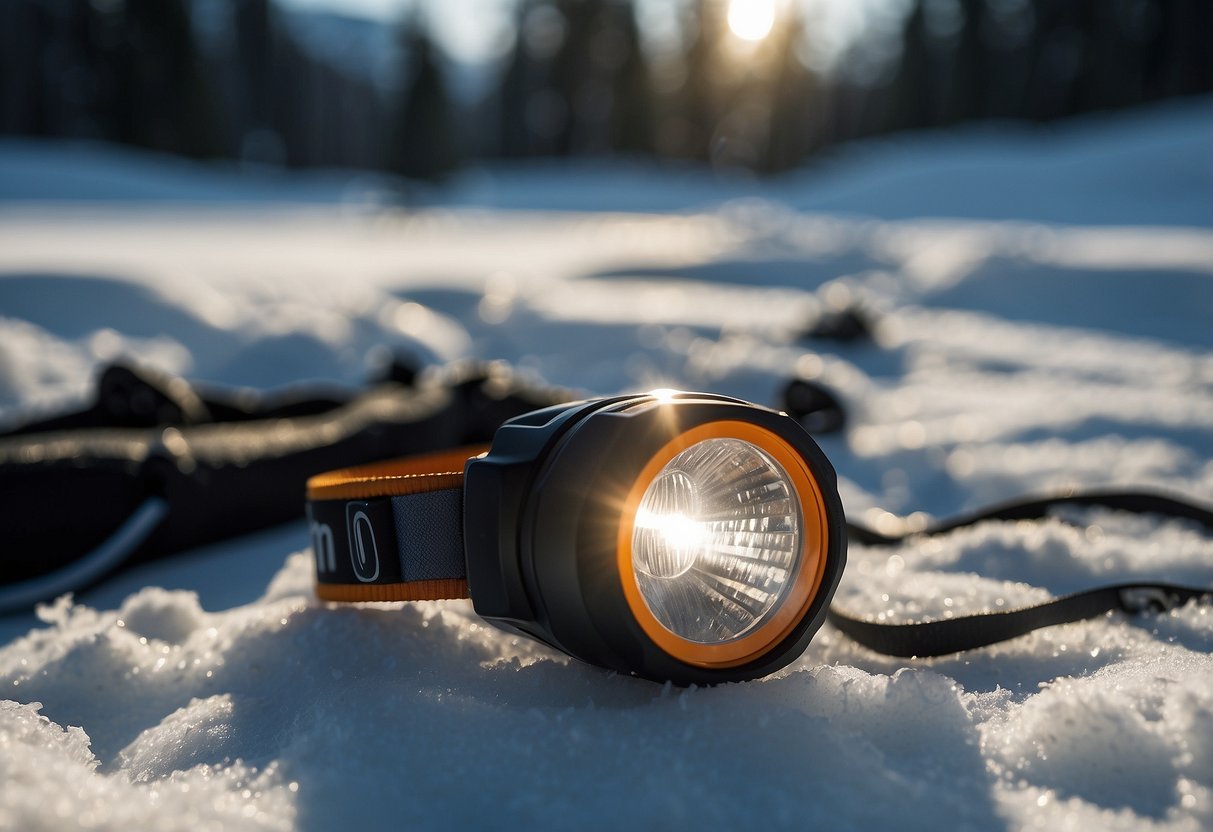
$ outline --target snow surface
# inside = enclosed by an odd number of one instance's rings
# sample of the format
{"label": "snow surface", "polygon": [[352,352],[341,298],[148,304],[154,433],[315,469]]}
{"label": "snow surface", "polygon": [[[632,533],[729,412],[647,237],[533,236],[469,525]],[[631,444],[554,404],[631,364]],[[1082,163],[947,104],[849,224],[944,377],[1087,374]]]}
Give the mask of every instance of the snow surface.
{"label": "snow surface", "polygon": [[[437,361],[501,357],[539,378],[601,394],[666,385],[713,390],[771,404],[792,372],[821,379],[844,398],[852,420],[845,434],[823,437],[850,514],[878,523],[884,512],[947,515],[997,499],[1068,484],[1156,485],[1209,501],[1213,483],[1213,105],[1204,99],[1037,134],[987,130],[865,145],[813,170],[761,184],[640,168],[477,172],[456,183],[442,203],[415,212],[373,207],[336,185],[321,199],[310,185],[211,181],[189,164],[105,149],[0,143],[0,418],[62,407],[87,395],[97,364],[124,354],[195,379],[270,387],[309,378],[359,384],[385,348]],[[0,814],[0,829],[656,828],[660,827],[1213,829],[1213,612],[1199,604],[1141,619],[1118,615],[1056,628],[968,654],[925,661],[890,659],[863,650],[827,626],[792,667],[761,681],[686,691],[610,674],[479,623],[466,602],[336,607],[313,601],[305,531],[299,523],[133,570],[83,595],[0,621]],[[1037,523],[991,523],[890,550],[854,546],[838,599],[852,611],[901,617],[954,614],[1029,601],[1129,577],[1213,584],[1213,540],[1187,523],[1093,511]],[[808,343],[797,334],[821,309],[857,302],[879,318],[875,344]]]}

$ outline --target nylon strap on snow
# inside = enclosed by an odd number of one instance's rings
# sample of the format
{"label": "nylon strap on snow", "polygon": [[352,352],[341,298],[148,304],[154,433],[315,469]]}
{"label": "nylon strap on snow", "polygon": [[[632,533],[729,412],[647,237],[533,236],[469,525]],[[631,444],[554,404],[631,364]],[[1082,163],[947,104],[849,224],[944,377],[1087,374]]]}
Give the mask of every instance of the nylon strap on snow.
{"label": "nylon strap on snow", "polygon": [[317,596],[328,601],[406,601],[468,598],[463,538],[463,468],[466,461],[487,451],[487,447],[475,446],[338,470],[312,477],[307,484],[308,516],[317,577]]}
{"label": "nylon strap on snow", "polygon": [[[893,624],[861,618],[834,606],[829,611],[829,621],[841,631],[875,652],[902,657],[925,657],[945,655],[1005,641],[1044,627],[1096,617],[1116,610],[1132,614],[1165,611],[1195,599],[1213,599],[1213,588],[1160,583],[1126,583],[1091,589],[1020,609],[988,612],[947,619]],[[893,545],[918,536],[938,535],[988,520],[1027,520],[1044,518],[1051,509],[1065,507],[1103,507],[1135,513],[1154,514],[1194,521],[1213,532],[1213,509],[1189,501],[1147,492],[1100,492],[1096,491],[1009,502],[918,530],[906,528],[881,532],[858,523],[847,523],[850,540],[869,546]]]}

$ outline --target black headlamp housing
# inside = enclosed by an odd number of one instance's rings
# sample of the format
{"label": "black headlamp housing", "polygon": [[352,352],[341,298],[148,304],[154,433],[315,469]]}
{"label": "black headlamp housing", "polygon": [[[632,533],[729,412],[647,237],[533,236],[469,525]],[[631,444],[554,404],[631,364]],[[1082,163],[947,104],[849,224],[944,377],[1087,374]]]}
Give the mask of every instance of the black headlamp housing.
{"label": "black headlamp housing", "polygon": [[[670,680],[679,684],[708,684],[756,678],[778,670],[799,656],[823,621],[846,562],[845,523],[834,470],[812,438],[791,417],[739,400],[707,394],[671,393],[601,399],[542,409],[506,422],[497,431],[489,454],[466,463],[464,487],[464,536],[469,588],[476,613],[495,625],[529,635],[586,662],[659,681]],[[802,614],[763,652],[731,666],[706,666],[664,649],[643,629],[625,595],[616,550],[626,499],[646,464],[675,437],[716,422],[745,422],[770,432],[792,448],[815,482],[826,528],[820,582]]]}

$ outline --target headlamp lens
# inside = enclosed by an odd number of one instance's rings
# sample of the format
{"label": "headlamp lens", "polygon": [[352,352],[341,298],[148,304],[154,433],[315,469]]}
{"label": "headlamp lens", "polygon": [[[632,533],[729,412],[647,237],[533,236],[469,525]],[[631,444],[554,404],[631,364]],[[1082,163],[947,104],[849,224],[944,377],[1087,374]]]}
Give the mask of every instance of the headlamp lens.
{"label": "headlamp lens", "polygon": [[736,438],[711,438],[692,445],[673,457],[650,483],[639,503],[632,534],[632,566],[643,601],[661,625],[680,638],[703,644],[715,644],[740,638],[763,622],[775,611],[793,584],[802,542],[802,520],[797,496],[788,474],[772,457],[752,443]]}

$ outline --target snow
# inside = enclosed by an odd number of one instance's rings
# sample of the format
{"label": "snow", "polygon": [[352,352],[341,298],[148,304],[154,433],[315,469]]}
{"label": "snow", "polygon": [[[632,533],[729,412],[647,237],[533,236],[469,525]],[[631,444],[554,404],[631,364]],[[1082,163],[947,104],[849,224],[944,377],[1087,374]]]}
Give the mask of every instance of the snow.
{"label": "snow", "polygon": [[[1213,106],[1200,100],[1033,133],[987,129],[872,143],[787,178],[758,183],[636,166],[489,170],[465,176],[427,208],[407,211],[355,199],[334,173],[324,194],[306,183],[255,181],[113,149],[0,143],[0,418],[60,408],[86,397],[97,364],[125,354],[194,379],[272,387],[310,378],[359,385],[386,348],[438,363],[466,357],[504,358],[534,377],[600,394],[662,386],[708,389],[772,405],[794,371],[830,385],[848,406],[848,430],[822,437],[850,515],[877,521],[884,511],[945,516],[998,499],[1065,485],[1156,486],[1209,501],[1213,493]],[[314,601],[302,522],[132,570],[87,593],[0,622],[0,828],[198,829],[759,827],[1208,829],[1213,826],[1213,611],[1196,603],[1153,617],[1112,616],[1050,629],[977,652],[925,661],[870,654],[827,625],[795,664],[764,681],[682,690],[607,673],[478,622],[467,601],[337,607]],[[902,618],[983,610],[1133,578],[1213,585],[1213,539],[1189,523],[1091,510],[1035,523],[989,523],[888,550],[854,545],[838,599],[851,611]],[[820,310],[858,303],[878,320],[873,343],[840,344],[799,337]]]}

